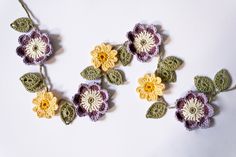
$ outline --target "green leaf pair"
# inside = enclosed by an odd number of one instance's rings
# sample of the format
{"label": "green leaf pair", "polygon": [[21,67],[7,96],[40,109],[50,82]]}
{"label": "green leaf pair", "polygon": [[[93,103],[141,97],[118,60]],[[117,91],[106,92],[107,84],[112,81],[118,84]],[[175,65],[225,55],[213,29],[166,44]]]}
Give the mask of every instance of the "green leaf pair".
{"label": "green leaf pair", "polygon": [[232,82],[231,77],[229,73],[226,69],[223,69],[216,73],[216,74],[213,81],[211,78],[210,78],[206,76],[197,76],[194,78],[194,82],[196,87],[198,91],[205,93],[210,93],[208,94],[216,93],[218,89],[219,93],[220,92],[224,91],[230,88]]}
{"label": "green leaf pair", "polygon": [[27,91],[32,92],[37,92],[43,90],[45,87],[46,89],[46,83],[45,85],[44,80],[41,74],[39,73],[28,73],[24,74],[21,78],[20,76],[20,80],[26,89]]}
{"label": "green leaf pair", "polygon": [[81,72],[81,76],[86,79],[89,80],[95,80],[99,79],[104,75],[108,82],[112,84],[119,85],[123,84],[124,82],[123,76],[121,71],[120,70],[112,69],[111,69],[106,72],[101,72],[103,71],[97,68],[92,67],[94,66],[90,66],[86,68]]}
{"label": "green leaf pair", "polygon": [[171,56],[167,57],[162,61],[159,63],[158,68],[155,72],[155,75],[161,78],[164,83],[167,83],[176,82],[177,78],[175,70],[176,70],[182,65],[183,61],[180,59],[174,56]]}

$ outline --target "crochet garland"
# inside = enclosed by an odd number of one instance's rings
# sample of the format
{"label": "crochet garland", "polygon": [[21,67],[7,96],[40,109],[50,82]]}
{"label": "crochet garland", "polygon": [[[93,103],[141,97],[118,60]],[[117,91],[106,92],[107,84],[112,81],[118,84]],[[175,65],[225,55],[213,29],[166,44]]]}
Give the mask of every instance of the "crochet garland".
{"label": "crochet garland", "polygon": [[45,62],[53,56],[53,48],[48,33],[42,33],[38,27],[33,21],[26,5],[20,0],[19,1],[27,14],[27,17],[18,18],[10,25],[13,29],[24,34],[19,37],[18,41],[20,45],[16,48],[16,53],[22,58],[24,63],[28,65],[37,65],[41,68],[39,72],[31,73],[27,73],[20,77],[20,79],[26,90],[37,94],[33,101],[34,106],[33,111],[36,112],[38,117],[50,118],[58,114],[66,125],[70,124],[76,117],[89,116],[92,121],[96,121],[104,115],[111,106],[109,105],[110,99],[110,95],[108,91],[104,86],[104,81],[114,85],[122,85],[125,79],[124,74],[121,70],[116,69],[117,65],[127,66],[131,63],[133,56],[136,56],[137,60],[143,62],[149,62],[153,57],[158,56],[157,68],[154,73],[146,74],[138,80],[139,85],[136,90],[141,98],[154,102],[149,108],[146,114],[146,118],[153,118],[158,119],[164,116],[168,109],[176,108],[176,116],[179,121],[184,122],[186,128],[189,130],[200,128],[206,128],[210,127],[212,119],[214,115],[214,109],[211,104],[219,93],[235,89],[236,87],[230,88],[232,80],[229,72],[225,69],[220,70],[215,76],[213,80],[205,76],[195,76],[194,81],[197,91],[189,91],[184,97],[177,99],[175,106],[170,106],[165,100],[163,96],[164,90],[169,84],[177,81],[176,71],[182,66],[183,60],[177,57],[173,56],[164,57],[163,42],[163,37],[162,30],[155,25],[140,24],[136,24],[133,30],[127,33],[127,41],[119,45],[112,45],[108,43],[103,43],[97,46],[91,51],[92,61],[92,65],[87,67],[81,72],[81,76],[85,79],[94,82],[86,83],[81,83],[77,92],[70,101],[63,99],[59,100],[54,96],[50,87],[50,82],[46,73],[46,69]]}

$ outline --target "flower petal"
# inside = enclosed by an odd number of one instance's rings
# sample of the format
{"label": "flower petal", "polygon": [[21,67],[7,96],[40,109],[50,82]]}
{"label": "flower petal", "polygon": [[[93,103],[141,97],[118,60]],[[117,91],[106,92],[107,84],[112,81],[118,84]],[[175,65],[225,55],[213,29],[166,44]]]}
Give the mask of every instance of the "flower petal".
{"label": "flower petal", "polygon": [[176,115],[177,120],[179,120],[181,122],[185,121],[184,120],[184,118],[180,111],[176,111],[175,115]]}
{"label": "flower petal", "polygon": [[108,101],[109,97],[109,95],[107,91],[105,90],[100,90],[100,93],[102,97],[104,102]]}
{"label": "flower petal", "polygon": [[148,54],[144,52],[139,52],[141,53],[137,53],[137,59],[142,62],[148,62],[151,58]]}
{"label": "flower petal", "polygon": [[30,41],[30,37],[28,35],[24,34],[25,35],[21,35],[18,40],[18,41],[21,45],[25,45]]}
{"label": "flower petal", "polygon": [[16,51],[17,55],[21,56],[19,57],[24,57],[26,55],[25,48],[26,47],[20,46],[18,47],[17,47]]}
{"label": "flower petal", "polygon": [[183,108],[185,104],[185,100],[182,98],[181,98],[177,100],[176,104],[176,108],[179,110],[183,109]]}
{"label": "flower petal", "polygon": [[190,129],[190,131],[198,128],[197,122],[191,121],[185,121],[185,126],[189,131]]}
{"label": "flower petal", "polygon": [[91,120],[95,122],[96,121],[103,115],[98,112],[94,111],[88,114]]}
{"label": "flower petal", "polygon": [[41,35],[39,31],[37,30],[33,31],[32,31],[30,36],[32,39],[39,38],[40,38]]}
{"label": "flower petal", "polygon": [[213,109],[212,105],[208,104],[206,104],[204,110],[204,112],[207,117],[211,117],[214,116],[214,107]]}
{"label": "flower petal", "polygon": [[89,89],[97,91],[98,91],[102,88],[96,83],[89,85]]}
{"label": "flower petal", "polygon": [[82,107],[80,106],[78,106],[76,110],[78,116],[81,117],[88,115],[87,114],[86,110]]}
{"label": "flower petal", "polygon": [[79,94],[75,94],[72,99],[72,100],[74,104],[75,105],[79,105],[81,102],[81,98]]}
{"label": "flower petal", "polygon": [[127,38],[130,40],[128,41],[134,42],[135,38],[135,34],[134,36],[133,31],[132,33],[131,31],[127,33]]}
{"label": "flower petal", "polygon": [[129,52],[134,55],[138,52],[137,51],[133,43],[128,43],[127,48],[128,52]]}
{"label": "flower petal", "polygon": [[109,106],[107,102],[103,102],[100,108],[99,109],[99,113],[101,114],[105,114],[108,110]]}
{"label": "flower petal", "polygon": [[23,60],[24,63],[30,65],[35,64],[34,61],[34,59],[28,56],[26,56]]}
{"label": "flower petal", "polygon": [[137,23],[139,24],[136,24],[133,31],[136,33],[139,33],[145,30],[145,25],[143,24]]}
{"label": "flower petal", "polygon": [[159,50],[159,48],[155,46],[148,52],[150,54],[148,55],[155,56],[158,54]]}

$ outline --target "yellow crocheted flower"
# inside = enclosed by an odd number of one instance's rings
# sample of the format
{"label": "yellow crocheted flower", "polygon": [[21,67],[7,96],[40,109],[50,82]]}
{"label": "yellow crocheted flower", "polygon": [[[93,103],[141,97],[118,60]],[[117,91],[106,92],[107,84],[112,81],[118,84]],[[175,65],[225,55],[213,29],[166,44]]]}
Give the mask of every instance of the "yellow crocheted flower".
{"label": "yellow crocheted flower", "polygon": [[117,55],[117,51],[116,50],[112,50],[112,46],[108,44],[103,44],[96,46],[94,50],[91,53],[92,57],[92,63],[95,68],[97,68],[102,67],[100,68],[104,71],[107,71],[108,69],[113,68],[118,60],[116,56]]}
{"label": "yellow crocheted flower", "polygon": [[37,97],[33,99],[33,104],[37,105],[33,108],[34,113],[35,112],[36,112],[38,117],[40,118],[44,117],[46,118],[50,118],[55,115],[57,108],[58,110],[57,98],[53,96],[53,93],[51,92],[42,91],[37,93]]}
{"label": "yellow crocheted flower", "polygon": [[147,99],[149,101],[154,101],[158,99],[158,96],[162,96],[163,94],[163,90],[165,89],[165,85],[162,83],[160,82],[162,81],[160,77],[157,77],[153,74],[146,74],[146,75],[138,80],[138,81],[140,85],[136,90],[138,92],[141,99]]}

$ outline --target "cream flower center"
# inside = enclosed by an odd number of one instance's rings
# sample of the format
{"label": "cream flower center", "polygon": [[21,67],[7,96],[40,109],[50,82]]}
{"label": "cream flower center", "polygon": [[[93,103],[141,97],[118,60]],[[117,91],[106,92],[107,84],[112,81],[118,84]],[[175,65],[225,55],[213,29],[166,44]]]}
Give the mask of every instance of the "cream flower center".
{"label": "cream flower center", "polygon": [[98,111],[101,106],[103,102],[103,99],[99,91],[92,90],[88,90],[90,91],[87,91],[82,94],[81,105],[87,112]]}
{"label": "cream flower center", "polygon": [[137,52],[149,52],[152,48],[153,47],[155,46],[155,42],[153,34],[150,33],[146,31],[144,31],[136,35],[134,42],[135,47],[137,50]]}
{"label": "cream flower center", "polygon": [[186,102],[182,110],[182,113],[185,119],[186,120],[195,121],[199,122],[202,117],[204,117],[204,104],[195,98],[193,98],[187,101]]}
{"label": "cream flower center", "polygon": [[31,39],[29,43],[26,46],[26,55],[34,59],[36,59],[45,55],[44,52],[45,54],[46,46],[47,46],[45,42],[39,38],[34,38],[36,39]]}

